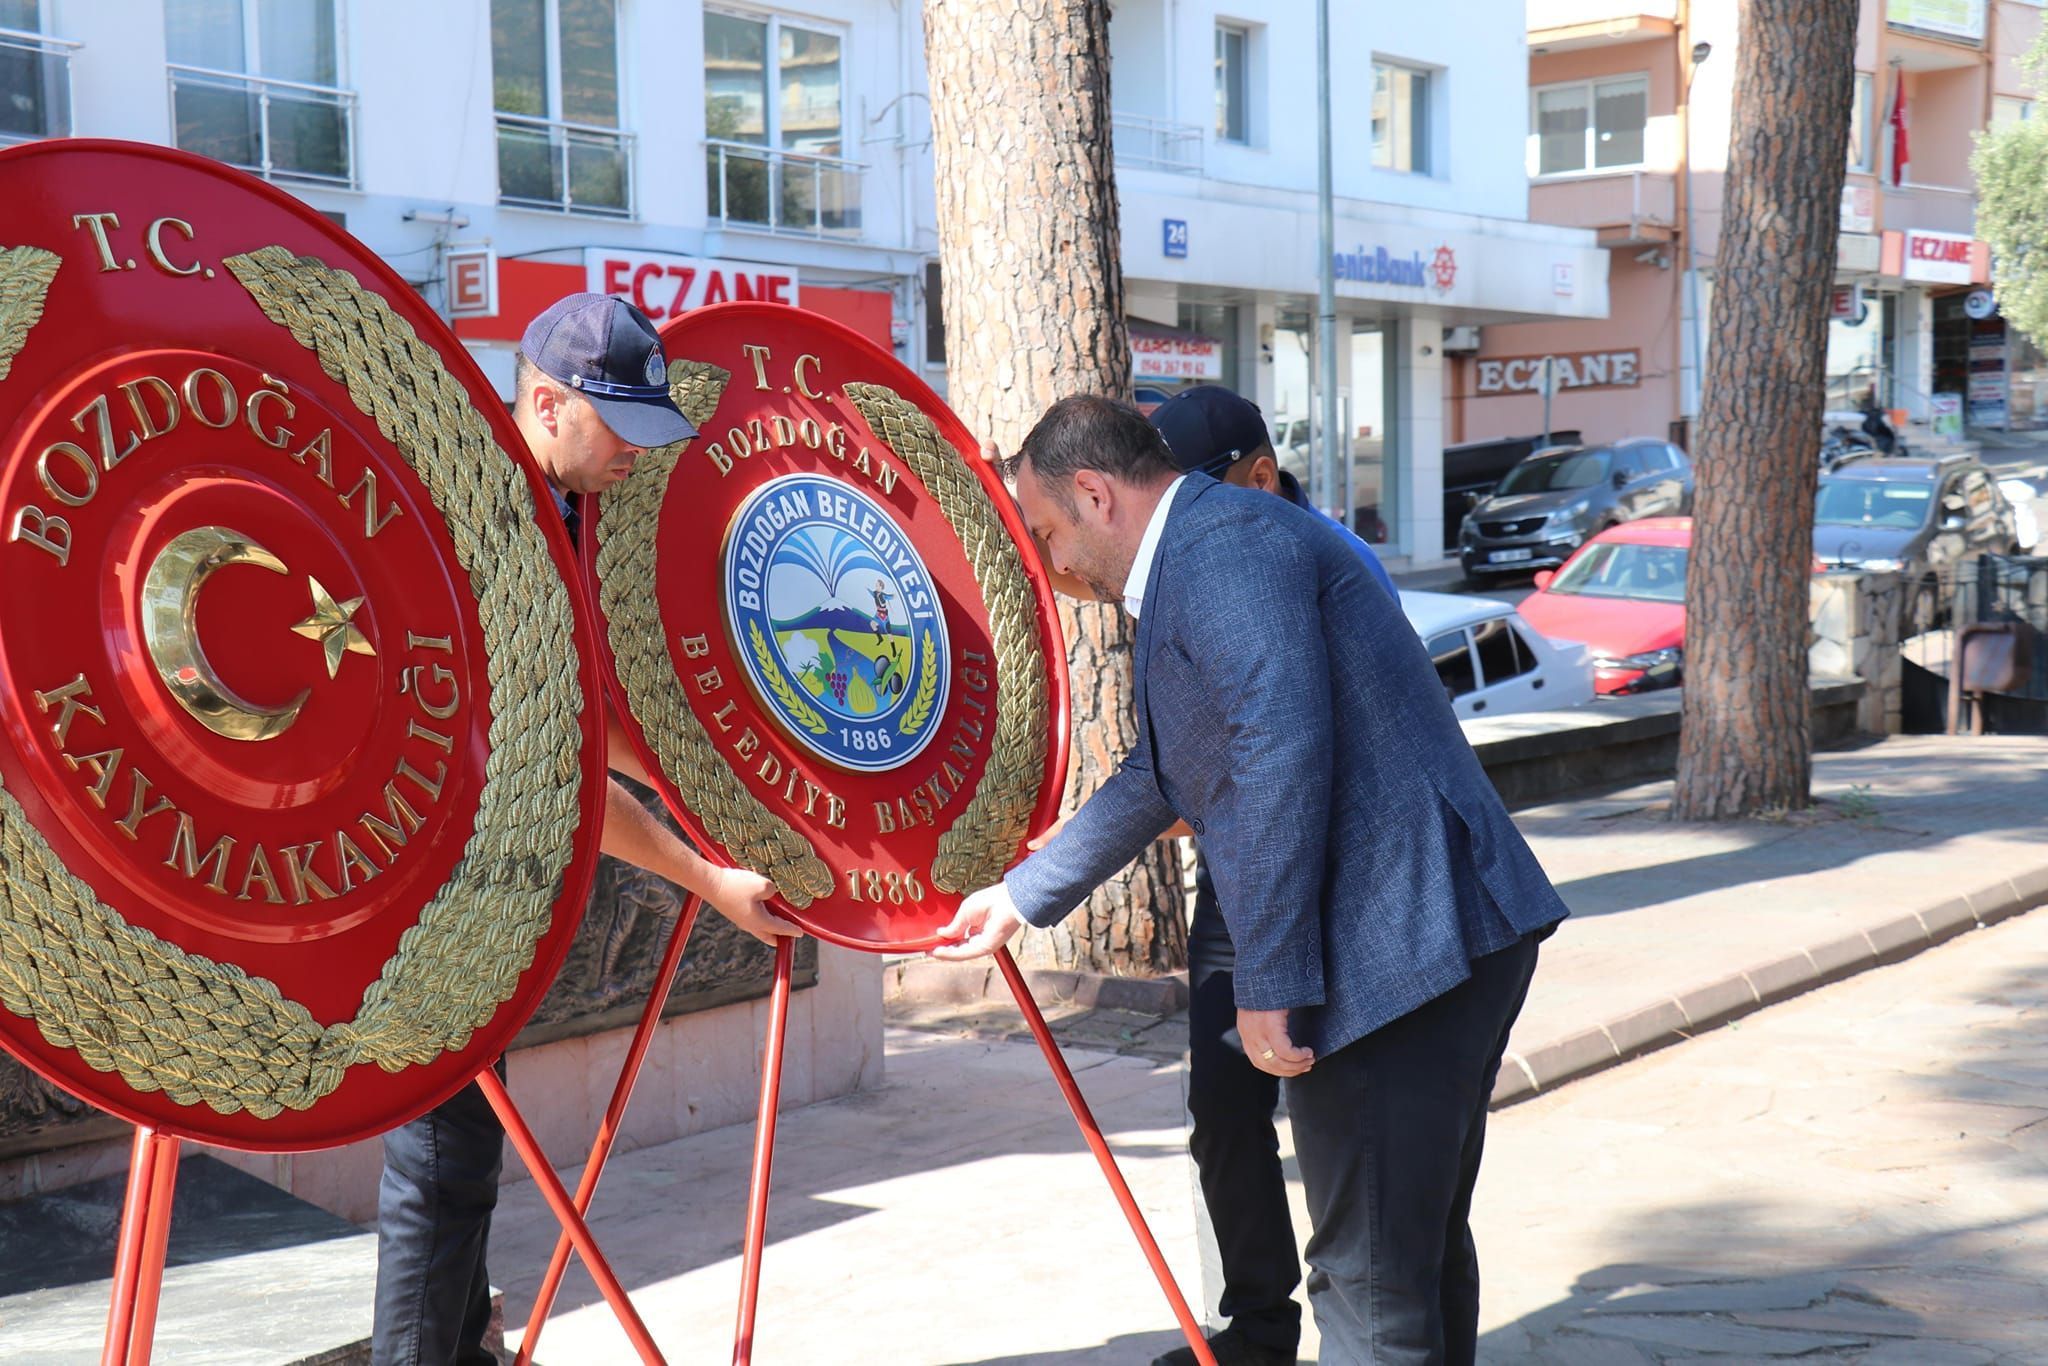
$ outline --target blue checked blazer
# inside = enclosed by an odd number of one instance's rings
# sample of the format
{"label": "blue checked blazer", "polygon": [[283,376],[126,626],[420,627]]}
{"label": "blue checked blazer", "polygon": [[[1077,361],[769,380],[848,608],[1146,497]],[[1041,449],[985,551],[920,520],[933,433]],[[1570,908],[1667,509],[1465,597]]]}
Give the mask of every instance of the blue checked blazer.
{"label": "blue checked blazer", "polygon": [[1201,838],[1236,952],[1235,995],[1241,1009],[1291,1009],[1290,1035],[1324,1056],[1464,982],[1472,959],[1569,913],[1507,814],[1461,730],[1428,654],[1401,611],[1335,525],[1280,498],[1190,475],[1176,492],[1147,585],[1135,644],[1134,677],[1140,739],[1121,766],[1045,848],[1013,869],[1005,882],[1021,914],[1039,927],[1056,923],[1179,817]]}

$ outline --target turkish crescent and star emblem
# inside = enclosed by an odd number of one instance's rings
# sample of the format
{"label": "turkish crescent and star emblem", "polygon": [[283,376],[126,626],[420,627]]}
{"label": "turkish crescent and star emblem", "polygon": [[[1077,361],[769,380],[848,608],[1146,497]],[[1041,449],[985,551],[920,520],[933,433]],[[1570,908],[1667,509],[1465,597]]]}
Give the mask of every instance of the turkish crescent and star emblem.
{"label": "turkish crescent and star emblem", "polygon": [[69,140],[0,152],[0,192],[12,206],[0,263],[0,736],[0,839],[13,854],[0,893],[0,958],[22,967],[0,983],[0,1041],[55,1082],[112,1112],[170,1133],[249,1148],[307,1149],[379,1133],[451,1094],[511,1041],[565,954],[590,883],[603,760],[596,674],[572,554],[516,433],[485,380],[419,296],[345,233],[285,195],[209,161],[160,148]]}
{"label": "turkish crescent and star emblem", "polygon": [[866,949],[928,947],[967,893],[993,882],[1058,808],[1067,747],[1064,661],[1052,601],[1013,506],[957,417],[892,355],[838,324],[780,304],[732,303],[693,311],[663,329],[672,391],[701,436],[647,456],[587,514],[582,549],[595,583],[610,676],[630,733],[678,819],[697,836],[774,879],[790,916],[822,938]]}
{"label": "turkish crescent and star emblem", "polygon": [[1067,755],[1064,658],[1049,590],[1013,504],[956,416],[892,355],[844,328],[782,304],[726,304],[673,320],[647,361],[703,435],[642,457],[629,478],[585,511],[588,595],[539,475],[491,387],[439,320],[375,255],[288,195],[206,159],[140,144],[69,140],[0,150],[0,193],[14,207],[0,251],[0,831],[0,1044],[67,1091],[159,1132],[256,1150],[301,1151],[379,1134],[450,1095],[505,1049],[559,969],[591,885],[603,796],[605,687],[673,811],[707,847],[775,879],[785,910],[821,938],[872,949],[928,947],[966,893],[994,881],[1058,810]]}

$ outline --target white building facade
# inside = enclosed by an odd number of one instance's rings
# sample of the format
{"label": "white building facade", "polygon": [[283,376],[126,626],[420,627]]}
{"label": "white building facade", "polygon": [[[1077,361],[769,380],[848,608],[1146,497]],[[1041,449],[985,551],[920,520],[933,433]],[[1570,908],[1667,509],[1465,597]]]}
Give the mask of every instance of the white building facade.
{"label": "white building facade", "polygon": [[[929,115],[919,6],[885,0],[809,0],[787,9],[716,0],[0,0],[0,141],[70,134],[180,145],[256,171],[335,218],[443,309],[501,390],[524,322],[563,293],[585,288],[622,292],[658,318],[725,297],[794,302],[848,323],[944,387]],[[1608,263],[1590,231],[1527,222],[1527,57],[1522,28],[1486,0],[1442,0],[1427,8],[1332,5],[1340,420],[1354,524],[1394,554],[1434,560],[1443,541],[1444,353],[1475,345],[1475,325],[1606,316]],[[1208,379],[1254,395],[1272,422],[1284,462],[1305,474],[1318,395],[1314,361],[1318,245],[1314,12],[1302,4],[1122,0],[1111,26],[1125,272],[1140,385],[1162,388]]]}

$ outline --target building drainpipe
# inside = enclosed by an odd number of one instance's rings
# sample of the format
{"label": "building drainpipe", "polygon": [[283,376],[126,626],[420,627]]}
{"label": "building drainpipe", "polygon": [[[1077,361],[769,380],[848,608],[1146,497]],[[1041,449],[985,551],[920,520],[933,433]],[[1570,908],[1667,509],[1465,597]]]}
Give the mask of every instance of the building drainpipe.
{"label": "building drainpipe", "polygon": [[[1678,98],[1680,143],[1677,194],[1681,210],[1683,254],[1675,262],[1679,269],[1673,282],[1675,315],[1683,321],[1687,316],[1687,293],[1693,255],[1691,185],[1691,105],[1688,67],[1693,38],[1691,0],[1679,0],[1677,34],[1673,50],[1675,89]],[[1684,382],[1685,372],[1686,328],[1674,329],[1674,372],[1681,380],[1674,417],[1685,424],[1686,438],[1684,444],[1689,456],[1696,457],[1695,430],[1697,413],[1686,413]]]}

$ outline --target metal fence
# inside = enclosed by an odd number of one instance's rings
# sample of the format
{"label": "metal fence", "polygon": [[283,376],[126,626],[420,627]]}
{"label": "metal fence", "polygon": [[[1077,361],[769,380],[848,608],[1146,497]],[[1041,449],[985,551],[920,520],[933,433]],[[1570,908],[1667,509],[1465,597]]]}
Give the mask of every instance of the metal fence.
{"label": "metal fence", "polygon": [[2024,621],[2034,628],[2034,657],[2026,691],[2015,695],[2037,701],[2048,701],[2048,557],[1983,555],[1975,562],[1974,571],[1961,574],[1956,585],[1954,620],[1957,625],[2002,621]]}

